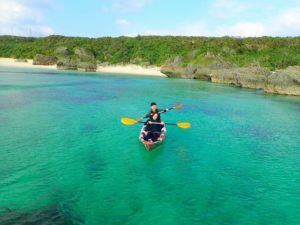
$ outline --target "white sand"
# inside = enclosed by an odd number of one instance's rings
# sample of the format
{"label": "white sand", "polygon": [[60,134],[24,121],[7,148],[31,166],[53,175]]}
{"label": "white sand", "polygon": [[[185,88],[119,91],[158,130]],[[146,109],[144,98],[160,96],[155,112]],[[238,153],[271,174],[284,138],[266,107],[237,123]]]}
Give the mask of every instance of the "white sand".
{"label": "white sand", "polygon": [[[160,76],[166,76],[160,72],[160,68],[158,67],[144,67],[136,65],[114,65],[102,66],[98,65],[97,73],[98,72],[109,73],[128,74],[139,75]],[[9,58],[0,58],[0,66],[8,67],[25,68],[34,68],[53,69],[57,69],[56,65],[47,66],[39,65],[34,65],[32,64],[33,60],[26,60],[29,62],[16,62],[15,59]]]}
{"label": "white sand", "polygon": [[15,59],[9,58],[0,58],[0,66],[10,67],[25,68],[37,68],[52,69],[56,69],[56,65],[47,66],[39,65],[32,65],[33,60],[26,60],[29,62],[15,62]]}
{"label": "white sand", "polygon": [[165,76],[164,74],[160,72],[160,68],[158,67],[144,67],[137,65],[130,64],[128,65],[114,65],[102,66],[98,65],[98,67],[97,72],[116,73],[130,74],[139,75],[144,75],[161,76]]}

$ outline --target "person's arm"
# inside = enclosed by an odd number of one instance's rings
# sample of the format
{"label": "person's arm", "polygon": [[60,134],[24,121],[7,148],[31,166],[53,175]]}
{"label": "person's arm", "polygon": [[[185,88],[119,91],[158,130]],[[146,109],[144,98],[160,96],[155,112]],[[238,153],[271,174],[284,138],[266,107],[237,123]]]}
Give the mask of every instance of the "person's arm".
{"label": "person's arm", "polygon": [[150,119],[149,119],[143,124],[146,125],[147,125],[151,123]]}
{"label": "person's arm", "polygon": [[151,115],[151,113],[147,113],[145,117],[143,118],[149,118]]}
{"label": "person's arm", "polygon": [[160,114],[164,113],[168,111],[168,109],[160,110],[159,108],[158,113]]}

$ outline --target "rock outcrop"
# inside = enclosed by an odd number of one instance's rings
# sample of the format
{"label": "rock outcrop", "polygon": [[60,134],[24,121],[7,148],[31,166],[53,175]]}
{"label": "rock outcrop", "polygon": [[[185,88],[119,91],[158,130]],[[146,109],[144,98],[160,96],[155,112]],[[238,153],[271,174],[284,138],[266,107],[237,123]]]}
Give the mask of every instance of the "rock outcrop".
{"label": "rock outcrop", "polygon": [[54,52],[55,56],[59,57],[57,58],[62,57],[66,57],[72,55],[72,53],[68,48],[64,47],[60,47],[56,48]]}
{"label": "rock outcrop", "polygon": [[211,81],[215,83],[219,83],[230,84],[241,87],[257,89],[264,89],[268,76],[272,73],[268,70],[263,68],[257,67],[246,67],[244,68],[222,69],[216,70],[212,72],[211,77]]}
{"label": "rock outcrop", "polygon": [[78,65],[78,70],[86,72],[95,72],[97,70],[97,66],[96,63],[86,62],[80,62]]}
{"label": "rock outcrop", "polygon": [[37,54],[33,60],[33,65],[55,65],[57,62],[57,58],[55,56],[51,56],[39,54]]}
{"label": "rock outcrop", "polygon": [[191,79],[193,78],[193,74],[191,74],[187,73],[187,68],[184,67],[183,62],[183,58],[179,56],[178,56],[173,60],[169,60],[162,66],[161,71],[163,73],[169,77],[176,78],[187,78]]}
{"label": "rock outcrop", "polygon": [[194,77],[186,73],[186,69],[184,68],[177,67],[173,67],[167,66],[169,67],[163,67],[161,68],[161,72],[168,76],[168,77],[173,78],[186,78],[191,79]]}
{"label": "rock outcrop", "polygon": [[57,63],[57,67],[58,69],[67,70],[77,70],[78,68],[78,61],[75,59],[70,58],[72,57],[68,57],[64,58],[60,58]]}
{"label": "rock outcrop", "polygon": [[78,58],[81,60],[79,61],[90,62],[95,61],[95,57],[93,53],[92,52],[82,48],[76,48],[74,52],[75,55],[79,57]]}
{"label": "rock outcrop", "polygon": [[248,67],[238,67],[235,65],[222,60],[220,57],[208,52],[204,57],[203,61],[199,63],[191,63],[185,64],[183,58],[178,56],[173,61],[169,60],[161,67],[161,72],[167,75],[168,77],[207,80],[216,83],[231,84],[240,87],[257,89],[261,89],[268,93],[288,95],[300,95],[300,66],[289,67],[272,73],[269,69],[260,67],[259,65],[254,64]]}
{"label": "rock outcrop", "polygon": [[77,57],[79,58],[79,62],[77,66],[78,66],[78,70],[88,72],[94,72],[97,70],[97,66],[95,56],[92,52],[82,48],[76,48],[74,52]]}
{"label": "rock outcrop", "polygon": [[97,70],[97,66],[95,57],[93,53],[85,49],[81,48],[76,48],[75,47],[74,52],[65,47],[58,47],[54,52],[54,53],[58,59],[57,66],[58,69],[69,70],[78,70],[88,72],[94,72]]}
{"label": "rock outcrop", "polygon": [[269,76],[268,77],[264,90],[268,93],[272,93],[288,95],[296,95],[300,96],[300,66],[296,66],[292,67],[289,67],[283,70],[279,70],[275,72]]}
{"label": "rock outcrop", "polygon": [[[203,62],[191,63],[187,63],[189,64],[185,65],[183,57],[177,56],[173,61],[169,60],[162,66],[161,71],[161,72],[165,74],[169,77],[184,78],[192,79],[211,80],[211,76],[216,70],[237,68],[236,67],[235,65],[222,60],[217,56],[216,56],[211,53],[207,53]],[[194,50],[189,56],[194,58],[196,53]]]}

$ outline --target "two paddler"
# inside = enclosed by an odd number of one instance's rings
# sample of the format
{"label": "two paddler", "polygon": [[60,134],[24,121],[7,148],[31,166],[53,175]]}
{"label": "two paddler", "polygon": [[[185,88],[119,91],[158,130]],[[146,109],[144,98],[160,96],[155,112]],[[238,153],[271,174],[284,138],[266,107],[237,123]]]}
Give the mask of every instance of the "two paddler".
{"label": "two paddler", "polygon": [[149,141],[156,142],[154,141],[159,141],[164,137],[161,137],[161,131],[163,127],[164,129],[165,124],[161,120],[160,114],[168,111],[167,109],[163,110],[159,110],[157,107],[157,103],[153,102],[150,104],[151,108],[150,112],[145,116],[145,118],[149,118],[144,124],[146,125],[145,126],[142,133],[143,137],[144,140]]}

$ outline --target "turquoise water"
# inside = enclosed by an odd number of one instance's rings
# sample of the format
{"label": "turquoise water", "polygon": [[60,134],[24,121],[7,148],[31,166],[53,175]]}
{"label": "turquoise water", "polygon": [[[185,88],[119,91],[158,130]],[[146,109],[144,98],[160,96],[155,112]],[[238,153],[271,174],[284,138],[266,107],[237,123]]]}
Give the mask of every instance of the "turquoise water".
{"label": "turquoise water", "polygon": [[[119,75],[98,75],[55,71],[0,68],[0,224],[87,224],[91,225],[114,224],[141,224],[145,225],[186,224],[230,224],[293,225],[300,224],[300,98],[294,97],[263,95],[261,91],[243,89],[201,81]],[[166,122],[177,122],[188,121],[192,123],[191,129],[187,130],[169,126],[166,141],[151,153],[147,152],[138,139],[140,125],[125,126],[120,123],[120,117],[136,118],[146,114],[150,101],[156,101],[161,108],[183,102],[185,107],[177,111],[172,111],[162,116]]]}

